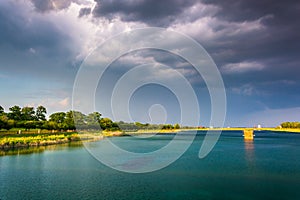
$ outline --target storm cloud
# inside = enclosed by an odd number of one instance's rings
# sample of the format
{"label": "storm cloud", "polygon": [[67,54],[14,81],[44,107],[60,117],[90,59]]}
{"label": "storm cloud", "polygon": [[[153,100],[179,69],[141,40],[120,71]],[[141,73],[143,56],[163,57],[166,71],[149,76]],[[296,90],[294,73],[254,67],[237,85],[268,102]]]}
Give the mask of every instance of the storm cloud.
{"label": "storm cloud", "polygon": [[64,9],[69,7],[72,1],[73,0],[31,0],[37,11],[42,12],[48,11],[51,10],[57,10]]}
{"label": "storm cloud", "polygon": [[187,33],[203,44],[221,66],[226,64],[246,61],[261,60],[267,60],[271,57],[282,57],[286,56],[292,59],[299,56],[300,43],[296,42],[300,39],[299,33],[300,29],[300,21],[295,19],[299,16],[300,2],[293,0],[285,1],[284,3],[272,0],[265,0],[261,1],[255,0],[236,0],[224,1],[220,0],[206,1],[193,0],[185,1],[178,0],[174,1],[159,1],[145,0],[123,1],[114,1],[96,0],[97,4],[93,12],[94,16],[108,19],[119,18],[124,21],[139,22],[145,23],[152,26],[175,27],[175,30]]}
{"label": "storm cloud", "polygon": [[120,17],[123,21],[141,21],[153,26],[166,26],[176,20],[178,15],[180,15],[187,8],[194,4],[195,0],[166,0],[162,1],[150,0],[142,0],[122,1],[114,0],[110,1],[94,0],[98,3],[93,11],[94,16],[99,17],[104,17],[110,19],[112,19],[116,17]]}
{"label": "storm cloud", "polygon": [[[33,0],[29,1],[0,1],[0,52],[1,56],[0,67],[0,79],[7,82],[6,77],[24,77],[45,84],[45,80],[54,80],[58,83],[55,87],[70,88],[75,75],[80,64],[88,53],[99,44],[114,35],[126,30],[151,26],[162,27],[188,35],[200,43],[214,60],[222,75],[228,96],[229,115],[234,119],[241,119],[242,113],[257,112],[266,109],[288,109],[300,107],[300,82],[299,78],[300,68],[300,20],[300,2],[296,0],[279,1],[273,0],[169,0],[162,1],[150,0],[130,0],[126,1],[110,0]],[[118,62],[121,66],[131,66],[137,63],[156,62],[171,66],[186,75],[198,89],[203,89],[205,84],[199,75],[194,73],[191,66],[186,62],[160,51],[141,51],[123,58]],[[41,91],[33,91],[31,96],[37,96]],[[61,100],[69,98],[64,94]],[[49,91],[57,90],[50,86]],[[11,80],[11,86],[16,83]]]}
{"label": "storm cloud", "polygon": [[79,12],[79,17],[84,17],[82,16],[89,15],[91,12],[91,8],[85,7],[87,8],[81,8]]}

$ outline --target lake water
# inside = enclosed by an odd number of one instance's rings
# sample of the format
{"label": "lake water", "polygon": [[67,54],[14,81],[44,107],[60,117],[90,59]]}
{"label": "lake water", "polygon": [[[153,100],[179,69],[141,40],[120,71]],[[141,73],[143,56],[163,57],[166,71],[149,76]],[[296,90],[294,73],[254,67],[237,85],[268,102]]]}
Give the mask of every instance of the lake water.
{"label": "lake water", "polygon": [[[162,170],[144,174],[131,174],[113,170],[102,164],[92,157],[82,145],[71,145],[49,146],[41,150],[27,151],[28,154],[11,155],[0,157],[0,200],[14,199],[129,199],[217,199],[300,199],[300,134],[264,132],[256,132],[254,142],[244,142],[241,132],[223,132],[215,147],[209,155],[203,159],[198,159],[198,153],[205,133],[200,132],[193,143],[180,159]],[[120,137],[112,138],[112,141],[129,150],[142,152],[144,147],[154,149],[164,145],[174,137],[171,135],[158,135],[152,138],[144,139],[137,139],[130,137]],[[101,140],[94,144],[101,145]]]}

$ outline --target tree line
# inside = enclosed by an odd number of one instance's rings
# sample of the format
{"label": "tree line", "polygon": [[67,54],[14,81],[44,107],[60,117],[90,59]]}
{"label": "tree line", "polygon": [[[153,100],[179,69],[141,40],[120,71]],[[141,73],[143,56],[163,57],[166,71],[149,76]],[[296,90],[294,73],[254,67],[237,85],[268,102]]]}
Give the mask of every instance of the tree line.
{"label": "tree line", "polygon": [[[16,105],[9,108],[9,112],[5,112],[3,107],[0,105],[0,129],[4,129],[8,130],[14,128],[25,128],[26,130],[31,129],[63,130],[89,129],[99,129],[100,126],[102,130],[119,130],[118,124],[107,118],[101,118],[101,114],[98,112],[94,112],[86,115],[78,111],[58,112],[54,113],[50,115],[48,120],[46,119],[47,109],[43,106],[39,106],[36,108],[28,106],[22,107]],[[76,120],[76,126],[74,125]]]}
{"label": "tree line", "polygon": [[146,130],[164,130],[179,129],[181,128],[179,124],[178,123],[173,125],[171,124],[155,124],[143,123],[139,122],[129,123],[121,121],[119,122],[117,122],[118,127],[123,130],[125,131],[129,131]]}
{"label": "tree line", "polygon": [[90,129],[95,130],[99,130],[99,129],[111,131],[120,130],[129,131],[153,129],[179,129],[181,125],[177,124],[153,124],[136,122],[132,123],[123,122],[123,121],[118,122],[114,122],[108,118],[102,118],[102,114],[98,112],[94,112],[86,115],[78,111],[71,110],[67,112],[56,112],[50,115],[48,121],[46,117],[47,109],[43,106],[39,106],[36,108],[28,106],[22,107],[16,105],[9,108],[9,112],[5,112],[3,107],[0,105],[0,130],[3,129],[9,130],[13,128],[18,128],[27,130],[32,129],[61,130],[76,130],[81,129],[86,130]]}
{"label": "tree line", "polygon": [[280,126],[283,128],[300,128],[300,122],[283,122],[283,124],[282,122]]}

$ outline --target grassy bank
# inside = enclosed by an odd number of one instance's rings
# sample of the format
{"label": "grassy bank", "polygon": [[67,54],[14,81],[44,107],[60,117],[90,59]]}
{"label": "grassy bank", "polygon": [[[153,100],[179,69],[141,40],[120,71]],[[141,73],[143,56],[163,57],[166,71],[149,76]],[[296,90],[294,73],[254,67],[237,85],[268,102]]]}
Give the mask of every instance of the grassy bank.
{"label": "grassy bank", "polygon": [[281,132],[289,132],[296,133],[300,133],[300,129],[298,128],[263,128],[259,130],[263,130],[268,131]]}
{"label": "grassy bank", "polygon": [[211,128],[213,129],[207,128],[195,129],[193,130],[206,131],[212,131],[216,130],[227,131],[244,131],[246,129],[251,129],[255,131],[265,131],[282,132],[287,132],[296,133],[300,133],[300,129],[296,128],[271,128],[273,127],[267,128],[269,127],[263,128],[254,128],[242,127],[239,127],[235,128]]}
{"label": "grassy bank", "polygon": [[125,134],[129,134],[127,135],[136,134],[146,134],[161,133],[176,133],[180,131],[183,131],[183,129],[169,129],[171,130],[163,129],[150,129],[146,130],[142,129],[144,130],[132,131],[127,131],[123,133]]}
{"label": "grassy bank", "polygon": [[[0,149],[6,149],[23,147],[38,146],[44,146],[56,144],[61,144],[68,143],[73,141],[90,140],[99,140],[105,137],[110,137],[127,135],[142,134],[151,134],[155,133],[166,134],[171,134],[176,133],[180,131],[189,131],[193,130],[202,131],[212,131],[216,130],[227,131],[242,131],[250,128],[215,128],[211,129],[207,128],[202,128],[200,129],[182,129],[160,130],[148,130],[128,131],[124,132],[120,131],[103,131],[100,133],[84,132],[79,134],[76,132],[54,132],[56,133],[48,132],[43,132],[39,133],[33,132],[28,131],[21,134],[16,134],[15,131],[11,132],[1,132],[0,137]],[[253,130],[264,131],[285,132],[300,133],[300,129],[282,128],[253,128]]]}
{"label": "grassy bank", "polygon": [[101,134],[97,133],[88,133],[79,134],[76,132],[61,132],[59,133],[32,133],[14,134],[6,133],[8,134],[2,133],[0,136],[0,149],[6,149],[23,147],[38,146],[44,146],[56,144],[61,144],[68,143],[73,141],[90,140],[96,140],[104,138]]}
{"label": "grassy bank", "polygon": [[240,127],[235,127],[231,128],[204,128],[186,129],[173,129],[167,130],[161,129],[163,130],[157,130],[153,129],[153,130],[146,130],[130,131],[123,132],[126,134],[142,134],[161,133],[167,133],[165,134],[172,133],[176,133],[182,131],[242,131],[246,130],[263,131],[283,132],[300,133],[300,129],[294,128],[266,128],[258,128]]}

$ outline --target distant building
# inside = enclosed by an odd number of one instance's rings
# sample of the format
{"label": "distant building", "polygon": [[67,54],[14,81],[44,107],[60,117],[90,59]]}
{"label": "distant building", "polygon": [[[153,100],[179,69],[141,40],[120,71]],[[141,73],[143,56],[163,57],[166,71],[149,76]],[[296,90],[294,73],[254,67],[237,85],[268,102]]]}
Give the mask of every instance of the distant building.
{"label": "distant building", "polygon": [[260,123],[258,126],[257,124],[257,128],[261,128],[261,127]]}

